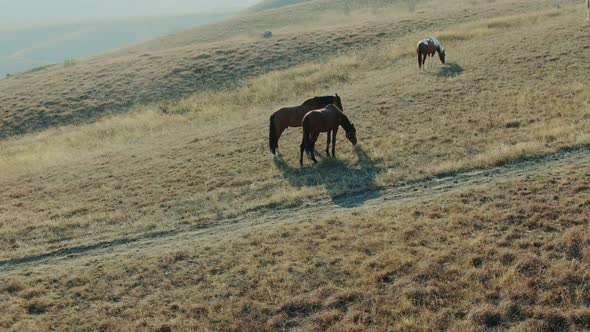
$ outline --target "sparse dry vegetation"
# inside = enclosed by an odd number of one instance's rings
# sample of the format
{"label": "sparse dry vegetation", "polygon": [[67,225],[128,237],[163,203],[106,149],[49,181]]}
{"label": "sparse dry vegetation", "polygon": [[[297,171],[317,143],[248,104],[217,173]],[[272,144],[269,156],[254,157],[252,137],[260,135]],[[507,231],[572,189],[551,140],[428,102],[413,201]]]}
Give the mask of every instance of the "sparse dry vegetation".
{"label": "sparse dry vegetation", "polygon": [[463,331],[513,328],[517,330],[585,330],[590,328],[590,234],[589,230],[590,192],[587,164],[535,172],[526,177],[504,179],[498,184],[464,190],[450,194],[411,202],[316,215],[309,215],[196,239],[173,238],[136,250],[116,250],[112,253],[60,261],[53,264],[0,275],[0,303],[0,328],[35,329],[51,326],[64,330],[156,330],[168,327],[174,330],[382,330],[440,330]]}
{"label": "sparse dry vegetation", "polygon": [[[557,17],[550,11],[526,16],[548,18],[542,23],[522,26],[522,19],[502,18],[493,22],[518,22],[518,26],[464,41],[446,42],[453,55],[448,59],[466,69],[460,76],[439,77],[437,69],[418,75],[413,57],[403,57],[405,46],[384,46],[321,63],[302,65],[288,70],[273,72],[247,82],[241,88],[194,95],[165,106],[168,114],[159,113],[157,107],[101,121],[93,125],[52,129],[36,135],[5,141],[0,144],[3,185],[1,218],[4,226],[1,230],[5,257],[17,257],[42,250],[50,242],[53,249],[150,231],[161,231],[183,226],[207,223],[264,207],[290,206],[317,197],[336,197],[345,193],[394,185],[401,182],[470,167],[480,167],[551,152],[563,147],[588,144],[588,102],[590,98],[584,79],[572,81],[570,77],[584,70],[589,61],[582,51],[589,43],[585,31],[567,27],[576,11],[566,11]],[[336,90],[344,97],[345,110],[359,129],[361,153],[352,151],[344,141],[340,142],[339,161],[323,161],[318,168],[299,170],[296,162],[299,131],[291,129],[280,142],[285,159],[273,166],[266,145],[268,113],[280,105],[293,104],[312,94],[331,93]],[[553,34],[552,46],[540,52],[527,52],[547,38],[547,30]],[[573,52],[566,36],[576,38],[579,52]],[[133,180],[134,185],[121,183],[121,179]],[[503,66],[511,70],[497,70]]]}
{"label": "sparse dry vegetation", "polygon": [[[384,10],[380,13],[368,13],[358,6],[343,21],[341,8],[347,1],[332,0],[308,2],[292,7],[238,17],[234,20],[178,34],[92,58],[76,60],[76,66],[52,65],[33,72],[13,76],[0,82],[0,137],[7,137],[71,123],[90,122],[113,113],[127,112],[132,105],[172,100],[201,91],[234,87],[244,80],[269,72],[312,61],[324,60],[344,52],[372,47],[384,43],[408,43],[403,38],[418,33],[422,34],[467,22],[505,15],[517,15],[545,7],[540,1],[523,2],[516,6],[509,0],[481,4],[480,9],[466,16],[462,2],[436,2],[424,7],[418,18],[404,9]],[[268,29],[275,31],[273,39],[259,38],[259,34]],[[422,16],[431,17],[431,23],[423,23]],[[366,8],[371,8],[372,3],[367,1]]]}
{"label": "sparse dry vegetation", "polygon": [[[55,328],[62,330],[384,330],[484,330],[513,328],[517,330],[590,330],[588,263],[590,194],[587,163],[533,171],[478,188],[465,188],[449,194],[344,210],[338,199],[344,195],[393,187],[438,175],[503,164],[590,144],[590,110],[589,69],[590,27],[579,23],[582,8],[564,2],[561,10],[551,9],[539,1],[484,1],[460,2],[435,2],[394,16],[359,11],[346,14],[360,19],[351,25],[323,15],[321,23],[310,23],[270,39],[240,40],[236,30],[211,43],[200,42],[181,48],[191,34],[173,36],[161,50],[161,64],[185,66],[177,57],[186,51],[194,62],[214,62],[223,57],[241,71],[256,57],[298,58],[281,66],[247,71],[238,78],[232,69],[220,69],[222,88],[204,91],[186,82],[195,78],[176,71],[174,81],[154,82],[137,90],[152,96],[134,101],[157,101],[125,110],[126,114],[115,114],[90,124],[62,126],[0,141],[0,234],[0,262],[111,241],[130,244],[43,264],[0,270],[0,328],[20,330]],[[298,168],[299,130],[289,129],[279,141],[283,157],[272,161],[267,146],[268,115],[277,107],[299,103],[310,96],[336,93],[343,97],[345,111],[357,127],[360,145],[354,150],[340,135],[337,160],[323,160],[315,167]],[[153,55],[135,57],[130,50],[77,62],[74,67],[42,70],[20,81],[47,78],[58,70],[86,70],[89,64],[113,69],[144,58],[128,70],[155,65]],[[448,49],[447,63],[419,73],[414,55],[416,42],[427,34],[437,36]],[[318,200],[330,201],[336,207],[319,216],[306,216],[304,207]],[[285,219],[270,218],[240,228],[240,221],[275,211],[295,211]],[[101,90],[103,101],[116,102],[133,87],[120,80],[121,91]],[[192,238],[189,231],[223,226],[231,220],[237,227]],[[252,48],[266,42],[282,45],[275,55]],[[301,11],[331,2],[311,1],[291,7]],[[2,113],[8,121],[30,121],[31,117]],[[135,47],[146,55],[148,45],[165,45],[163,40]],[[299,49],[305,39],[311,44],[305,53]],[[244,14],[244,23],[254,19],[258,14]],[[93,84],[105,84],[88,72]],[[328,39],[333,48],[319,47]],[[253,52],[237,60],[236,53]],[[55,123],[69,123],[76,116]]]}

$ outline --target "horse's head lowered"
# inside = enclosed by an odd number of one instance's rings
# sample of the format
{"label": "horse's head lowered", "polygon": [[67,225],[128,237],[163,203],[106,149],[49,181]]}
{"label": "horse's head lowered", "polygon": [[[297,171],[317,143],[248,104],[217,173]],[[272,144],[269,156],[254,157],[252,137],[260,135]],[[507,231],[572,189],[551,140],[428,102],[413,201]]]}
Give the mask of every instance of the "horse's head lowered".
{"label": "horse's head lowered", "polygon": [[341,100],[341,98],[336,92],[334,100],[334,104],[342,111],[344,111],[343,106]]}
{"label": "horse's head lowered", "polygon": [[356,132],[356,130],[353,124],[351,124],[351,127],[346,132],[346,138],[354,145],[358,144],[357,143]]}
{"label": "horse's head lowered", "polygon": [[445,64],[446,50],[445,48],[441,46],[438,53],[439,57],[440,60],[442,64]]}

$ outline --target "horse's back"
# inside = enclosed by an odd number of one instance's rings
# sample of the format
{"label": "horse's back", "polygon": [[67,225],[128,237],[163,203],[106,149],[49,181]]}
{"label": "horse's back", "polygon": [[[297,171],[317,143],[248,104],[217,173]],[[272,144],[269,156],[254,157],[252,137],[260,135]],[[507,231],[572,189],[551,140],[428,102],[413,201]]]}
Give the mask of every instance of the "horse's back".
{"label": "horse's back", "polygon": [[307,100],[302,104],[298,106],[283,107],[275,111],[271,116],[272,118],[282,126],[295,127],[301,127],[304,116],[310,111],[324,109],[333,103],[335,97],[331,96],[323,96],[321,97],[315,97]]}
{"label": "horse's back", "polygon": [[429,54],[433,54],[437,51],[436,50],[442,47],[439,41],[434,37],[430,37],[428,38],[420,41],[417,45],[417,51],[418,53]]}
{"label": "horse's back", "polygon": [[302,102],[301,106],[307,107],[311,110],[316,109],[320,109],[324,107],[328,104],[330,104],[334,102],[335,98],[334,96],[317,96],[306,100],[303,104]]}
{"label": "horse's back", "polygon": [[293,107],[285,107],[281,108],[274,112],[272,116],[278,121],[279,121],[285,125],[291,127],[297,127],[301,126],[301,123],[307,111],[306,109],[300,106],[295,106]]}
{"label": "horse's back", "polygon": [[306,122],[312,124],[316,124],[322,121],[324,117],[323,113],[326,109],[319,109],[315,110],[312,110],[307,112],[304,116],[302,122]]}
{"label": "horse's back", "polygon": [[334,129],[337,125],[339,116],[339,114],[343,112],[335,105],[331,104],[321,109],[313,110],[306,113],[304,117],[303,122],[307,122],[314,128],[319,131],[324,132]]}

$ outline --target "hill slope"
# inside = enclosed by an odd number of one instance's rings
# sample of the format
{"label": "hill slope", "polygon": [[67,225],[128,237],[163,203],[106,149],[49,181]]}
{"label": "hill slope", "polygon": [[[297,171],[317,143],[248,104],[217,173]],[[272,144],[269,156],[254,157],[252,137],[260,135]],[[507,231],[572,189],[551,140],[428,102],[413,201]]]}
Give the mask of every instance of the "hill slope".
{"label": "hill slope", "polygon": [[[425,30],[393,37],[387,42],[245,80],[241,86],[208,91],[79,126],[66,126],[0,141],[0,291],[0,329],[7,330],[365,330],[584,330],[590,328],[590,265],[589,110],[590,26],[585,23],[582,4],[564,4],[561,9],[547,9],[546,2],[480,1],[465,9],[464,1],[450,2],[428,14],[428,34],[436,35],[447,48],[447,64],[418,71],[413,49]],[[354,148],[339,134],[336,159],[321,158],[319,165],[298,167],[300,129],[288,129],[279,143],[283,156],[272,160],[267,146],[268,116],[276,107],[299,103],[312,95],[341,94],[346,114],[356,126],[359,144]],[[417,25],[426,18],[377,20],[374,15],[354,28],[355,33],[374,26]],[[456,23],[432,18],[462,16]],[[346,24],[323,29],[354,29]],[[325,142],[322,134],[316,148],[321,151]]]}
{"label": "hill slope", "polygon": [[1,328],[42,330],[49,326],[68,329],[134,330],[138,329],[191,331],[198,330],[388,330],[399,331],[423,329],[460,331],[502,328],[562,330],[583,330],[590,327],[589,299],[590,240],[589,221],[590,190],[585,174],[590,164],[586,151],[576,157],[541,163],[530,169],[522,164],[518,172],[502,172],[478,177],[485,184],[465,183],[457,176],[454,189],[413,191],[416,198],[385,197],[379,204],[343,210],[336,207],[309,207],[290,212],[278,220],[271,215],[243,220],[234,225],[204,228],[185,233],[165,234],[142,240],[100,244],[15,265],[3,265],[0,269]]}
{"label": "hill slope", "polygon": [[[481,10],[466,15],[461,5],[436,3],[422,9],[421,15],[427,15],[433,19],[426,21],[407,12],[394,15],[390,12],[357,20],[331,21],[327,24],[308,22],[315,17],[293,15],[292,9],[278,9],[269,13],[264,12],[176,35],[105,55],[76,61],[74,65],[66,64],[55,65],[0,81],[0,138],[65,124],[92,121],[106,114],[128,111],[131,105],[178,98],[194,92],[238,85],[243,80],[273,70],[286,68],[310,61],[318,61],[342,52],[365,48],[382,43],[395,43],[419,31],[421,36],[450,25],[505,14],[513,14],[546,7],[544,3],[535,1],[516,4],[509,1],[481,4]],[[265,29],[287,25],[286,29],[275,33],[276,37],[268,40],[259,37],[247,38],[230,37],[244,32],[244,29]],[[310,2],[294,6],[301,12],[314,12],[317,18],[329,8],[325,2]],[[306,30],[296,29],[289,25],[306,21],[312,27]],[[290,17],[285,22],[281,17]]]}
{"label": "hill slope", "polygon": [[[316,197],[328,197],[335,200],[342,194],[376,188],[470,167],[479,167],[589,143],[587,108],[590,97],[585,81],[571,81],[571,76],[585,70],[588,62],[583,50],[590,45],[586,31],[575,22],[577,12],[565,10],[556,16],[553,10],[533,15],[525,25],[521,17],[484,21],[483,26],[503,26],[484,35],[478,25],[466,30],[450,30],[440,34],[475,37],[447,43],[450,65],[419,75],[414,57],[396,57],[396,48],[375,48],[364,55],[340,57],[322,65],[309,65],[263,76],[240,89],[198,95],[171,106],[167,115],[149,109],[76,128],[62,128],[0,144],[0,179],[5,190],[0,195],[0,219],[5,220],[1,233],[6,256],[13,257],[48,246],[52,248],[142,232],[146,230],[165,231],[187,223],[197,225],[259,209],[286,206]],[[358,129],[361,146],[353,151],[343,138],[339,144],[339,160],[326,160],[318,167],[300,169],[298,165],[299,130],[287,130],[280,143],[284,156],[273,165],[269,159],[267,140],[268,114],[280,105],[293,104],[316,92],[326,95],[335,91],[342,95],[345,109]],[[540,54],[525,51],[551,37],[551,48]],[[565,36],[576,37],[576,53]],[[14,243],[19,243],[17,252],[10,249]],[[471,54],[474,44],[479,51]],[[20,200],[27,196],[25,207]]]}

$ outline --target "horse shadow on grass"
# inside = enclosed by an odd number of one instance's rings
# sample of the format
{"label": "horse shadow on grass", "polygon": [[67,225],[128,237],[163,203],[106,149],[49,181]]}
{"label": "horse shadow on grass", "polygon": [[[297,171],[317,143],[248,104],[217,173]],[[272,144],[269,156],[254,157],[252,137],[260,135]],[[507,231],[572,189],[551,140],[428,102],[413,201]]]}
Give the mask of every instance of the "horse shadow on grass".
{"label": "horse shadow on grass", "polygon": [[364,150],[363,148],[357,146],[353,149],[358,159],[358,163],[352,164],[347,161],[336,159],[327,158],[324,154],[316,153],[316,157],[321,156],[322,158],[316,165],[308,164],[312,161],[305,157],[306,166],[302,167],[296,166],[292,166],[287,162],[281,158],[275,158],[274,163],[291,185],[298,188],[303,187],[307,187],[324,186],[333,203],[341,207],[345,207],[349,208],[363,205],[366,201],[380,197],[380,193],[376,185],[375,180],[377,175],[381,169],[379,163],[371,159]]}
{"label": "horse shadow on grass", "polygon": [[456,63],[448,63],[438,69],[437,75],[443,77],[455,77],[460,75],[464,72],[464,68],[460,65]]}

